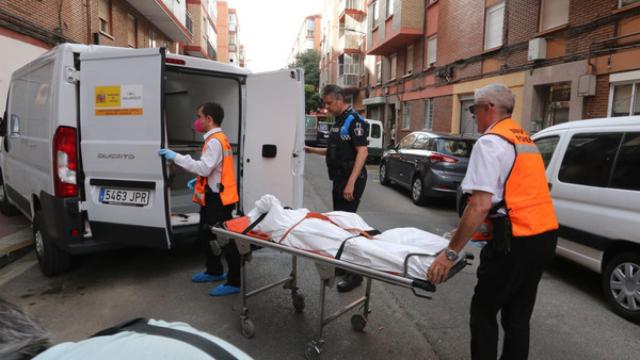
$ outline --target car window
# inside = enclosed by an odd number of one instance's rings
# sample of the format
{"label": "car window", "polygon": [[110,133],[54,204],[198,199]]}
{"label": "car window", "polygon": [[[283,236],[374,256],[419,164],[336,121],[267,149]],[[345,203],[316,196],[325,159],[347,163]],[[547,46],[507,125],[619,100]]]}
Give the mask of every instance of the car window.
{"label": "car window", "polygon": [[633,190],[640,190],[640,133],[627,133],[624,137],[615,165],[610,186],[614,188]]}
{"label": "car window", "polygon": [[414,143],[412,148],[422,150],[427,149],[428,142],[430,138],[428,136],[424,135],[419,135]]}
{"label": "car window", "polygon": [[616,153],[620,144],[622,137],[622,133],[590,133],[574,135],[571,139],[561,165],[558,176],[559,180],[563,182],[593,186],[603,187],[607,186]]}
{"label": "car window", "polygon": [[469,157],[471,153],[472,147],[474,142],[470,140],[456,139],[437,139],[437,145],[438,151],[444,154],[451,155],[459,157]]}
{"label": "car window", "polygon": [[305,119],[305,128],[307,129],[311,129],[311,128],[315,129],[317,126],[317,118],[310,116],[306,116]]}
{"label": "car window", "polygon": [[409,134],[402,139],[399,146],[402,149],[406,149],[411,148],[411,146],[415,140],[416,138],[416,134]]}
{"label": "car window", "polygon": [[371,135],[369,135],[373,138],[377,138],[376,139],[381,137],[381,128],[379,124],[371,124],[370,129]]}
{"label": "car window", "polygon": [[550,161],[557,145],[559,141],[559,136],[550,136],[546,137],[540,138],[534,141],[538,148],[541,154],[544,164],[546,170]]}

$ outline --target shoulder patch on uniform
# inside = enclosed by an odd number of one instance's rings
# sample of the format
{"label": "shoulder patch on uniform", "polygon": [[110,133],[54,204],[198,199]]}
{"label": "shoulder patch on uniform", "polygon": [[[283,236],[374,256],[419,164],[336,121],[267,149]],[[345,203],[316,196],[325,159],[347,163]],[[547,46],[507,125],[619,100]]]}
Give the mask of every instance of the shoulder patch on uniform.
{"label": "shoulder patch on uniform", "polygon": [[363,136],[364,134],[364,128],[362,127],[362,123],[361,121],[357,121],[355,125],[354,132],[355,135],[358,136]]}

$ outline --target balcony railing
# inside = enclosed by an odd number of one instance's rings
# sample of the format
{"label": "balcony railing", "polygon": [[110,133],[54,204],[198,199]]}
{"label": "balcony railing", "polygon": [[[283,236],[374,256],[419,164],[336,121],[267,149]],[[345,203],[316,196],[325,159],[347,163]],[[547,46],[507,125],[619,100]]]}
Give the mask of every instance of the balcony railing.
{"label": "balcony railing", "polygon": [[343,74],[338,77],[338,84],[340,87],[347,88],[358,88],[359,86],[359,77],[361,76],[354,74]]}
{"label": "balcony railing", "polygon": [[364,40],[364,36],[358,33],[346,31],[343,36],[339,37],[339,49],[343,50],[361,50],[363,45]]}
{"label": "balcony railing", "polygon": [[231,52],[236,52],[237,50],[237,45],[234,43],[229,43],[228,46],[228,51]]}
{"label": "balcony railing", "polygon": [[353,10],[361,12],[365,12],[365,0],[340,0],[339,4],[338,11],[341,14],[345,12],[347,11],[345,10]]}

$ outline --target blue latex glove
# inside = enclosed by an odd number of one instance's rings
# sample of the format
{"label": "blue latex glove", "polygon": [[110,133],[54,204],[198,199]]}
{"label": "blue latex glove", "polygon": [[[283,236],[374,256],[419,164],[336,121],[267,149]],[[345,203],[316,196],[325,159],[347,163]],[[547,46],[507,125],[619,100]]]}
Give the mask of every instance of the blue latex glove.
{"label": "blue latex glove", "polygon": [[160,149],[158,153],[159,155],[164,157],[167,160],[174,160],[176,157],[177,153],[171,150],[167,149]]}
{"label": "blue latex glove", "polygon": [[191,190],[193,190],[195,189],[195,185],[197,181],[197,178],[192,178],[194,179],[189,180],[187,184],[187,188]]}

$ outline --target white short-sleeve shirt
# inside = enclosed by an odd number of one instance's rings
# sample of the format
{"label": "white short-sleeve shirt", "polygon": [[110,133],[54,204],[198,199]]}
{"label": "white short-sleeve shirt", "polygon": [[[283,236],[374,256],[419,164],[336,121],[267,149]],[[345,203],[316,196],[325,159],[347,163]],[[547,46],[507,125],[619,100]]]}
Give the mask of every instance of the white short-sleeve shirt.
{"label": "white short-sleeve shirt", "polygon": [[[208,142],[203,154],[199,160],[192,159],[190,155],[185,155],[177,154],[173,162],[186,170],[199,176],[207,177],[208,185],[212,192],[216,193],[220,192],[216,184],[220,183],[222,168],[221,164],[223,157],[222,144],[218,141],[214,139]],[[216,128],[203,135],[205,140],[213,134],[222,131],[220,128]]]}
{"label": "white short-sleeve shirt", "polygon": [[503,199],[504,189],[504,185],[515,161],[515,150],[512,144],[501,137],[492,134],[482,136],[478,139],[473,148],[465,177],[461,185],[463,193],[472,193],[473,190],[487,192],[492,194],[492,204],[496,204]]}

